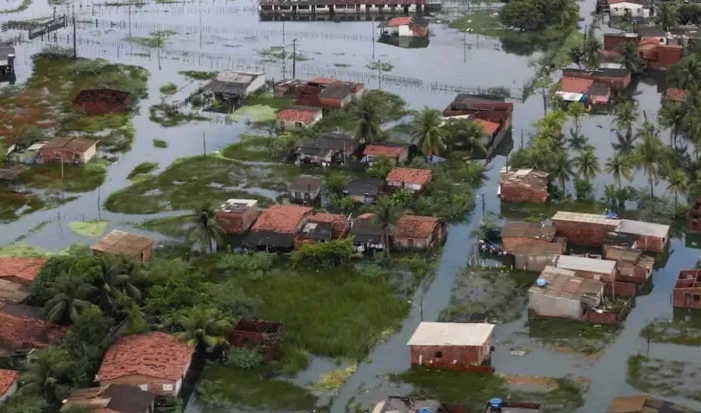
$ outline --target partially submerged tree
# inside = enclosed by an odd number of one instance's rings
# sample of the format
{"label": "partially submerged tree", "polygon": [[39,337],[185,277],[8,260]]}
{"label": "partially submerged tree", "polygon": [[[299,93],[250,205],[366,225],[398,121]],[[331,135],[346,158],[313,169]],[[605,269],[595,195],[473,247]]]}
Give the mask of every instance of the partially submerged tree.
{"label": "partially submerged tree", "polygon": [[443,120],[441,112],[435,109],[425,108],[416,114],[412,122],[412,137],[417,144],[424,155],[429,159],[434,155],[441,153],[445,149],[443,124]]}
{"label": "partially submerged tree", "polygon": [[388,196],[382,196],[377,199],[373,209],[374,215],[374,221],[382,228],[385,247],[385,253],[388,257],[390,253],[390,234],[393,227],[397,220],[398,220],[401,213],[395,202]]}
{"label": "partially submerged tree", "polygon": [[190,217],[192,224],[190,231],[188,235],[188,239],[197,243],[205,248],[210,254],[215,252],[223,238],[223,230],[217,221],[215,211],[206,205],[203,206],[193,211]]}

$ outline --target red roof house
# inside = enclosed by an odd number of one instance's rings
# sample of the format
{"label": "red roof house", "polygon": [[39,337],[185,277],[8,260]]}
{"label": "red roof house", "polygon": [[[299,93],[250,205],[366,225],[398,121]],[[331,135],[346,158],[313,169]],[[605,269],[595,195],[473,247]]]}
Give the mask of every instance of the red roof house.
{"label": "red roof house", "polygon": [[344,238],[347,236],[350,229],[350,220],[345,215],[328,213],[317,212],[310,215],[306,223],[300,232],[300,236],[306,241],[327,241]]}
{"label": "red roof house", "polygon": [[438,218],[426,216],[404,215],[398,219],[393,229],[392,237],[395,247],[403,249],[424,249],[436,247],[444,241],[446,236],[446,231],[445,224]]}
{"label": "red roof house", "polygon": [[688,97],[689,93],[685,90],[677,88],[667,88],[665,91],[664,99],[679,102],[684,103]]}
{"label": "red roof house", "polygon": [[278,112],[276,116],[278,125],[281,129],[285,130],[297,128],[306,127],[313,125],[321,120],[323,116],[323,112],[321,108],[306,106],[295,106],[290,108],[284,109]]}
{"label": "red roof house", "polygon": [[295,238],[296,234],[302,229],[313,209],[309,207],[294,205],[273,205],[261,213],[244,241],[245,246],[251,248],[263,248],[267,250],[271,249],[290,250],[294,248]]}
{"label": "red roof house", "polygon": [[39,151],[39,156],[43,163],[47,163],[57,161],[62,161],[66,163],[86,163],[92,159],[95,155],[98,141],[87,139],[72,137],[54,138],[46,143]]}
{"label": "red roof house", "polygon": [[15,392],[17,388],[17,384],[19,376],[19,372],[14,370],[0,369],[0,404],[9,397]]}
{"label": "red roof house", "polygon": [[408,160],[409,152],[409,146],[404,144],[391,144],[388,143],[384,144],[369,144],[364,148],[362,162],[372,165],[375,160],[382,157],[388,158],[393,161],[395,165],[404,163]]}
{"label": "red roof house", "polygon": [[0,346],[14,350],[18,350],[38,348],[45,348],[52,342],[62,337],[65,333],[65,328],[58,326],[43,319],[42,316],[43,310],[39,308],[16,304],[0,304]]}
{"label": "red roof house", "polygon": [[30,285],[46,261],[43,259],[27,257],[0,257],[0,279],[4,279],[21,284]]}
{"label": "red roof house", "polygon": [[417,192],[422,190],[432,181],[432,171],[427,169],[394,167],[389,173],[386,178],[387,185],[394,188],[401,188],[406,189],[412,192]]}
{"label": "red roof house", "polygon": [[189,368],[194,350],[193,346],[179,340],[175,336],[161,332],[148,333],[121,337],[107,350],[95,379],[100,385],[119,384],[133,385],[157,395],[172,396],[177,396],[182,386],[182,382]]}
{"label": "red roof house", "polygon": [[594,84],[594,80],[590,79],[579,78],[571,77],[563,77],[560,82],[560,91],[564,92],[573,93],[579,93],[583,94],[588,92]]}
{"label": "red roof house", "polygon": [[409,16],[401,16],[399,17],[394,17],[381,25],[381,34],[387,36],[414,37],[423,38],[428,35],[428,21],[419,17]]}

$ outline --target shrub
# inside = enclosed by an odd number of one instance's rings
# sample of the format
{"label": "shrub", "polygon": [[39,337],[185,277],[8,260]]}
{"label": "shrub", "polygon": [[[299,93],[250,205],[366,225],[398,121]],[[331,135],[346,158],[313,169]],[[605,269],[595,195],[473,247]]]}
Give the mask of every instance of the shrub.
{"label": "shrub", "polygon": [[242,273],[250,277],[257,278],[263,275],[271,269],[274,263],[275,255],[271,253],[261,252],[250,254],[227,254],[221,257],[217,263],[217,269],[222,271],[236,273]]}
{"label": "shrub", "polygon": [[174,83],[170,82],[169,82],[160,87],[160,92],[165,95],[171,95],[177,92],[177,87]]}
{"label": "shrub", "polygon": [[292,253],[292,260],[295,266],[305,266],[313,268],[330,268],[344,264],[350,261],[353,254],[351,239],[345,239],[321,243],[307,244],[303,245]]}
{"label": "shrub", "polygon": [[153,146],[159,148],[166,148],[168,145],[166,141],[161,139],[156,139],[158,138],[154,139],[153,140]]}
{"label": "shrub", "polygon": [[234,348],[229,351],[227,358],[227,364],[234,367],[244,369],[253,369],[259,366],[263,362],[263,358],[259,352],[253,349],[243,348]]}

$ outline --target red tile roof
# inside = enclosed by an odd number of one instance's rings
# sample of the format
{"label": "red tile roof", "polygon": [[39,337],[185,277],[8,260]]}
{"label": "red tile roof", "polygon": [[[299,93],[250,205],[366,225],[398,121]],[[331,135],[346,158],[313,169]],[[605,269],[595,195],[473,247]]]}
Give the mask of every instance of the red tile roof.
{"label": "red tile roof", "polygon": [[665,99],[671,100],[679,102],[685,102],[688,96],[688,91],[682,89],[674,88],[667,88],[665,92]]}
{"label": "red tile roof", "polygon": [[6,395],[10,388],[16,381],[19,375],[19,371],[12,370],[0,369],[0,398]]}
{"label": "red tile roof", "polygon": [[577,78],[569,77],[563,77],[560,82],[560,90],[564,92],[575,93],[584,93],[588,92],[593,85],[594,81],[590,79]]}
{"label": "red tile roof", "polygon": [[92,147],[98,143],[98,141],[88,139],[73,137],[62,137],[60,138],[55,138],[46,143],[41,149],[41,151],[55,150],[60,149],[76,153],[83,153],[87,151]]}
{"label": "red tile roof", "polygon": [[338,82],[338,80],[333,78],[323,77],[317,77],[312,79],[311,79],[307,82],[310,83],[317,83],[322,85],[326,85]]}
{"label": "red tile roof", "polygon": [[0,257],[0,278],[14,278],[24,284],[31,284],[43,265],[47,261],[43,259],[24,257]]}
{"label": "red tile roof", "polygon": [[26,306],[5,304],[0,310],[0,344],[13,349],[18,349],[45,348],[52,342],[65,334],[65,328],[61,327],[49,322],[15,311],[11,313],[5,309],[12,307],[21,308]]}
{"label": "red tile roof", "polygon": [[251,229],[253,231],[271,231],[279,233],[291,234],[295,232],[300,222],[306,215],[312,211],[312,208],[293,205],[273,205],[262,212]]}
{"label": "red tile roof", "polygon": [[440,220],[438,218],[426,216],[405,215],[400,217],[396,224],[392,235],[397,238],[417,238],[424,239],[430,237],[436,226],[440,224]]}
{"label": "red tile roof", "polygon": [[475,123],[481,127],[484,133],[490,136],[494,135],[500,127],[499,123],[487,121],[482,119],[477,118],[473,120],[474,122]]}
{"label": "red tile roof", "polygon": [[391,182],[400,182],[423,185],[428,183],[432,177],[432,171],[426,169],[404,168],[393,168],[386,177],[386,181]]}
{"label": "red tile roof", "polygon": [[317,212],[309,217],[309,222],[326,223],[331,224],[332,229],[334,238],[339,238],[345,235],[348,229],[349,225],[348,221],[345,215],[340,214],[336,214],[326,213]]}
{"label": "red tile roof", "polygon": [[366,146],[363,152],[363,155],[368,156],[383,156],[392,158],[394,157],[398,157],[404,152],[408,150],[407,146],[392,145],[372,144]]}
{"label": "red tile roof", "polygon": [[404,25],[408,25],[413,22],[412,21],[412,17],[410,16],[404,16],[400,17],[396,17],[391,19],[385,23],[385,26],[390,27],[396,27]]}
{"label": "red tile roof", "polygon": [[176,380],[184,377],[192,359],[194,347],[178,340],[175,336],[161,332],[152,332],[150,333],[121,337],[109,348],[105,354],[100,368],[97,374],[97,380],[101,382],[108,381],[127,376],[145,376],[157,379]]}
{"label": "red tile roof", "polygon": [[308,107],[297,106],[279,111],[276,116],[278,120],[290,121],[297,122],[310,123],[314,121],[322,111],[320,108]]}

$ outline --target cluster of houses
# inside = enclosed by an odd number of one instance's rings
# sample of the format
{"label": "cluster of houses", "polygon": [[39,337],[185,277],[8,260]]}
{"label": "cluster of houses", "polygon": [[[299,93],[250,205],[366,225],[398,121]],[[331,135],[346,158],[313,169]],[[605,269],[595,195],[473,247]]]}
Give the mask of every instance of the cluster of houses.
{"label": "cluster of houses", "polygon": [[604,33],[603,48],[600,52],[603,58],[609,61],[613,61],[620,60],[620,49],[621,45],[627,42],[633,42],[637,47],[638,55],[646,64],[649,69],[667,69],[681,60],[683,56],[684,46],[687,41],[683,35],[674,35],[657,27],[651,26],[640,26],[635,33],[623,32],[625,33]]}
{"label": "cluster of houses", "polygon": [[579,102],[593,106],[604,106],[609,104],[613,96],[628,87],[631,81],[631,72],[624,68],[623,64],[612,62],[601,64],[599,68],[592,70],[588,70],[573,68],[567,68],[562,70],[562,77],[559,83],[559,87],[555,94],[565,102]]}

